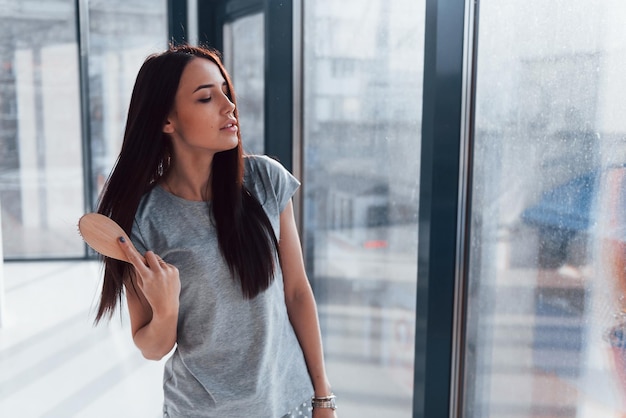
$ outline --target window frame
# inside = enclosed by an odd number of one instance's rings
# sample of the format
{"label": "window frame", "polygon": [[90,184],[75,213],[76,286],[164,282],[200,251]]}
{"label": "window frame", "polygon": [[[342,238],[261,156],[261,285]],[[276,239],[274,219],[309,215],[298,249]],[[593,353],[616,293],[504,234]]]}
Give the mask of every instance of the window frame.
{"label": "window frame", "polygon": [[471,177],[473,158],[474,95],[478,17],[478,1],[452,0],[426,0],[424,79],[418,251],[418,272],[415,353],[414,400],[413,417],[449,416],[462,417],[463,408],[465,340],[468,270],[471,206]]}

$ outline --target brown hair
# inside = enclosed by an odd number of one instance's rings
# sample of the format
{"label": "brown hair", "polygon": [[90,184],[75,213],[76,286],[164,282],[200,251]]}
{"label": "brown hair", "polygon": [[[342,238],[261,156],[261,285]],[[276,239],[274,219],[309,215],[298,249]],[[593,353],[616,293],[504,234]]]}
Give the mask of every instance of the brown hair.
{"label": "brown hair", "polygon": [[[183,45],[170,47],[166,52],[149,56],[140,69],[132,93],[122,147],[115,165],[106,183],[99,202],[98,211],[114,220],[130,235],[136,211],[143,195],[154,187],[158,181],[168,171],[171,145],[169,136],[161,131],[173,104],[182,73],[187,64],[194,59],[208,59],[217,65],[227,83],[227,95],[233,104],[237,104],[231,80],[224,67],[217,51],[205,48]],[[239,143],[234,149],[216,153],[213,159],[209,185],[212,197],[211,214],[215,223],[220,250],[234,277],[239,280],[244,297],[253,298],[269,287],[273,279],[275,267],[275,256],[278,252],[278,243],[270,222],[261,205],[243,185],[244,168],[241,138],[238,130]],[[123,294],[124,281],[129,278],[133,268],[130,264],[104,257],[104,282],[95,322],[112,315]]]}

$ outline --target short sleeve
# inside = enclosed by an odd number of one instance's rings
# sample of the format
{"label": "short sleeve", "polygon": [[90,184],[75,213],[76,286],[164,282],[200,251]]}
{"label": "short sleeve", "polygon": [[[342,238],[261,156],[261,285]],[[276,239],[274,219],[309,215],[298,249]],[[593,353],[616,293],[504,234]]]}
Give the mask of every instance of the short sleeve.
{"label": "short sleeve", "polygon": [[249,165],[256,173],[262,179],[263,183],[270,183],[265,185],[271,187],[277,202],[279,212],[282,212],[301,184],[281,163],[267,156],[248,156]]}
{"label": "short sleeve", "polygon": [[142,236],[138,225],[136,221],[134,221],[130,237],[131,241],[139,253],[143,255],[149,250],[146,247],[145,242]]}

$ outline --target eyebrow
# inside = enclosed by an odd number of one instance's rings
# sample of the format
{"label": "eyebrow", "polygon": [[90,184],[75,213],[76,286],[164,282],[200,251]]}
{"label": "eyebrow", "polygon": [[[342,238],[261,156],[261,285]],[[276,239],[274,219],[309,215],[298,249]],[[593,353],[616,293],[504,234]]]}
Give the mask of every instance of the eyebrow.
{"label": "eyebrow", "polygon": [[[202,89],[207,88],[212,88],[217,86],[214,84],[204,84],[199,86],[192,92],[194,93]],[[227,86],[227,84],[225,80],[222,84],[222,87]]]}

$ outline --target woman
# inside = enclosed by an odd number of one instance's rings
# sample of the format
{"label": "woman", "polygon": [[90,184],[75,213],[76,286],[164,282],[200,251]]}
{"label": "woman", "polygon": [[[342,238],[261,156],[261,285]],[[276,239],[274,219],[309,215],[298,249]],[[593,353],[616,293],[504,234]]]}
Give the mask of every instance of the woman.
{"label": "woman", "polygon": [[132,264],[105,258],[104,284],[96,321],[111,315],[124,293],[127,300],[134,342],[147,359],[159,360],[175,348],[164,369],[164,417],[272,417],[309,416],[316,418],[335,417],[334,400],[326,374],[315,302],[304,269],[291,198],[299,184],[280,164],[266,157],[243,157],[234,90],[217,53],[203,48],[182,46],[148,57],[139,72],[131,99],[122,149],[101,197],[98,211],[118,222],[129,234],[137,251],[121,238],[119,242]]}

